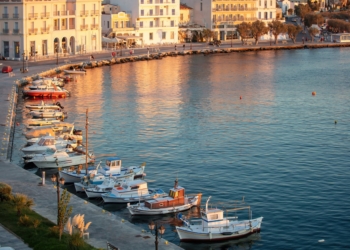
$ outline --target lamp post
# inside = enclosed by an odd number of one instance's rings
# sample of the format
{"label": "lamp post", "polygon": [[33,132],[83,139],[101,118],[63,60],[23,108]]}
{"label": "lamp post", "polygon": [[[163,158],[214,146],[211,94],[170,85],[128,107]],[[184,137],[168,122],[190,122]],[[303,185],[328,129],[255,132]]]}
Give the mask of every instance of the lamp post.
{"label": "lamp post", "polygon": [[22,73],[26,72],[25,71],[25,53],[23,52],[22,54],[23,58],[23,62]]}
{"label": "lamp post", "polygon": [[232,22],[231,24],[232,28],[231,35],[231,49],[233,46],[233,35],[234,29],[233,28],[234,26]]}
{"label": "lamp post", "polygon": [[56,47],[56,56],[57,54],[56,61],[56,65],[58,65],[58,44]]}
{"label": "lamp post", "polygon": [[[155,249],[158,250],[158,239],[162,238],[163,233],[164,235],[165,229],[163,225],[162,224],[159,228],[158,225],[158,224],[153,222],[152,220],[148,225],[150,230],[151,230],[152,235],[156,236],[155,237]],[[158,233],[160,234],[158,237]],[[154,234],[153,232],[154,229]]]}
{"label": "lamp post", "polygon": [[270,47],[272,44],[272,28],[270,28]]}
{"label": "lamp post", "polygon": [[59,226],[60,221],[59,223],[60,208],[59,204],[60,196],[60,189],[59,184],[64,185],[65,181],[65,179],[61,177],[62,178],[59,178],[59,174],[57,171],[57,173],[52,175],[51,177],[51,181],[55,184],[56,184],[57,190],[57,225]]}

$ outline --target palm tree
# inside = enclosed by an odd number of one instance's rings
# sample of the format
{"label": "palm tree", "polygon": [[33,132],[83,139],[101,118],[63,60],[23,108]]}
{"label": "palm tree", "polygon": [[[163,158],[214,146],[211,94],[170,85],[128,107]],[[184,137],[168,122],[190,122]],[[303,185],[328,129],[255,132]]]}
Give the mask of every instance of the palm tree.
{"label": "palm tree", "polygon": [[34,203],[33,199],[28,198],[26,195],[18,193],[17,193],[15,194],[14,195],[12,201],[14,204],[17,211],[17,215],[20,216],[23,209],[32,207],[34,204]]}

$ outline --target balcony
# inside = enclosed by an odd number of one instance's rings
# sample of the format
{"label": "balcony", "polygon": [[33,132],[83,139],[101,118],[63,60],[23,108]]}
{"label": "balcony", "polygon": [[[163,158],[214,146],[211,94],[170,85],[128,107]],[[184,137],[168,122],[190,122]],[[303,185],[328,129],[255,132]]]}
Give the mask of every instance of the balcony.
{"label": "balcony", "polygon": [[141,4],[175,4],[175,0],[143,0],[143,1],[141,0]]}
{"label": "balcony", "polygon": [[30,20],[39,18],[38,17],[38,13],[28,13],[28,19]]}
{"label": "balcony", "polygon": [[223,12],[230,11],[228,12],[236,11],[240,11],[238,12],[245,11],[257,11],[258,8],[252,8],[238,7],[234,7],[232,8],[213,8],[212,11],[215,12]]}
{"label": "balcony", "polygon": [[19,34],[20,33],[19,29],[13,29],[13,34]]}
{"label": "balcony", "polygon": [[28,34],[31,35],[37,35],[37,29],[28,29]]}
{"label": "balcony", "polygon": [[53,29],[55,31],[56,31],[60,30],[58,26],[54,26]]}
{"label": "balcony", "polygon": [[50,28],[41,28],[41,34],[49,34],[50,30]]}
{"label": "balcony", "polygon": [[64,10],[60,10],[62,11],[59,11],[59,15],[61,16],[65,16],[68,15],[68,11]]}
{"label": "balcony", "polygon": [[88,25],[80,25],[80,30],[88,30]]}
{"label": "balcony", "polygon": [[3,29],[3,34],[9,34],[9,29]]}
{"label": "balcony", "polygon": [[80,14],[81,18],[83,16],[88,16],[89,12],[90,11],[81,11]]}
{"label": "balcony", "polygon": [[9,18],[9,14],[2,14],[2,18],[4,19],[8,19]]}
{"label": "balcony", "polygon": [[99,28],[99,25],[97,24],[91,24],[91,30],[94,30],[95,28],[95,30]]}
{"label": "balcony", "polygon": [[41,13],[41,17],[42,19],[46,19],[50,18],[50,13],[48,12],[44,12],[46,13]]}
{"label": "balcony", "polygon": [[20,14],[17,13],[13,14],[13,18],[16,19],[20,18],[19,17],[19,15]]}
{"label": "balcony", "polygon": [[97,10],[93,10],[91,11],[90,12],[91,17],[92,16],[96,16],[100,14],[98,13],[101,12]]}
{"label": "balcony", "polygon": [[[212,22],[215,23],[220,23],[224,22],[229,23],[235,22],[250,21],[255,21],[258,19],[255,17],[235,17],[229,18],[231,17],[227,17],[225,18],[221,18],[213,19]],[[224,24],[220,24],[218,25],[214,24],[213,27],[214,28],[224,28],[222,27],[217,27],[222,25]]]}

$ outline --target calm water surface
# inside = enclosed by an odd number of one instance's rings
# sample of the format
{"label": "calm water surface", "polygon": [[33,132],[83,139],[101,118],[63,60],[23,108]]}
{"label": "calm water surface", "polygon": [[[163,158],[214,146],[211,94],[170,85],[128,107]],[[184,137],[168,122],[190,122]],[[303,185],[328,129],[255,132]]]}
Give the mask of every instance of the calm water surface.
{"label": "calm water surface", "polygon": [[[77,128],[83,129],[85,125],[85,110],[89,107],[89,143],[96,154],[114,153],[121,157],[124,165],[138,165],[146,161],[147,180],[150,186],[157,186],[167,190],[172,187],[176,176],[189,193],[203,192],[202,205],[210,194],[213,202],[231,202],[242,198],[253,207],[253,217],[264,216],[261,234],[239,242],[235,241],[218,244],[181,244],[172,225],[172,215],[151,218],[166,224],[166,239],[187,249],[350,249],[349,227],[350,219],[349,153],[350,145],[350,93],[349,78],[350,48],[285,51],[271,51],[168,58],[162,60],[117,65],[89,70],[86,76],[80,76],[66,86],[73,93],[71,98],[59,100],[68,112],[68,122],[75,122]],[[132,218],[124,207],[110,205],[105,208],[147,229],[148,217]],[[16,129],[14,150],[12,160],[20,164],[20,148],[24,145],[23,129],[23,124]],[[38,102],[25,100],[19,103],[17,120],[21,123],[27,118],[23,103]],[[316,97],[310,94],[316,90]]]}

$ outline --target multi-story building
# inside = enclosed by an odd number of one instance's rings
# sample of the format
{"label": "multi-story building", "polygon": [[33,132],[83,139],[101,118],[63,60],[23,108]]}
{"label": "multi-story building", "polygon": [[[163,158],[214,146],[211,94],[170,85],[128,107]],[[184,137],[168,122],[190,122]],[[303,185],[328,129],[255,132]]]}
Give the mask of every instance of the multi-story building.
{"label": "multi-story building", "polygon": [[276,20],[276,0],[258,0],[258,7],[257,14],[258,19],[263,21],[266,23]]}
{"label": "multi-story building", "polygon": [[215,39],[225,40],[230,39],[234,39],[238,37],[236,26],[243,22],[253,22],[259,19],[264,20],[271,21],[276,18],[276,0],[199,0],[183,0],[183,2],[194,9],[194,22],[204,26],[208,29],[211,29],[215,34]]}
{"label": "multi-story building", "polygon": [[131,23],[135,26],[136,32],[136,36],[142,37],[143,42],[145,45],[152,44],[175,43],[178,41],[178,30],[180,11],[180,4],[179,0],[110,0],[110,4],[119,5],[122,11],[125,11],[131,15]]}
{"label": "multi-story building", "polygon": [[0,23],[1,31],[0,52],[4,57],[12,59],[30,56],[58,54],[73,54],[97,51],[101,50],[101,0],[85,0],[81,1],[73,0],[9,0],[7,1],[0,1]]}

